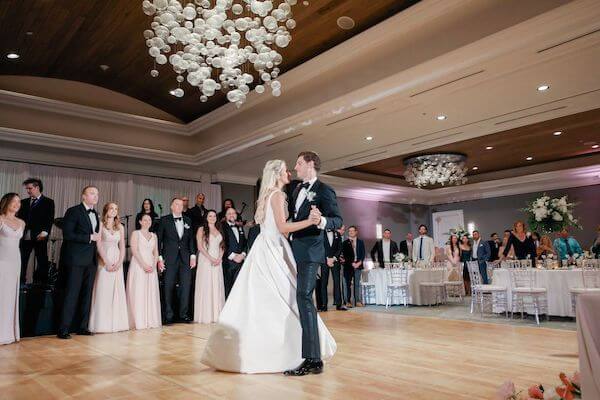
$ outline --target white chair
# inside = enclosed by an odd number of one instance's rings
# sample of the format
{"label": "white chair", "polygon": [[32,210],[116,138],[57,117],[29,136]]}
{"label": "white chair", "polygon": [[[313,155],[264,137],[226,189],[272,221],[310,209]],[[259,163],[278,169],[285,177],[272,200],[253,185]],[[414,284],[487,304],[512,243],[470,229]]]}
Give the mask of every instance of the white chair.
{"label": "white chair", "polygon": [[[459,267],[453,267],[452,264],[447,264],[444,262],[445,265],[443,267],[447,268],[448,273],[445,277],[444,283],[447,299],[448,302],[452,298],[458,298],[460,303],[462,303],[465,292],[464,283],[462,279],[462,270],[463,266],[461,263]],[[450,280],[450,275],[454,272],[456,272],[458,279],[456,280]]]}
{"label": "white chair", "polygon": [[600,271],[591,263],[586,263],[585,267],[582,269],[583,287],[576,287],[569,290],[571,298],[572,308],[574,315],[576,315],[576,306],[577,298],[580,294],[589,293],[600,293]]}
{"label": "white chair", "polygon": [[368,282],[361,281],[360,283],[362,296],[363,304],[367,305],[368,304],[376,304],[376,286],[374,282],[372,282],[366,281]]}
{"label": "white chair", "polygon": [[430,268],[431,279],[428,281],[419,283],[419,288],[422,301],[426,301],[429,305],[434,304],[444,304],[446,300],[446,294],[444,281],[445,269],[437,268]]}
{"label": "white chair", "polygon": [[535,287],[535,269],[516,268],[510,271],[512,284],[512,300],[511,319],[515,311],[520,312],[523,319],[526,306],[532,306],[535,314],[536,323],[539,325],[539,315],[544,313],[549,320],[547,301],[547,288]]}
{"label": "white chair", "polygon": [[395,266],[386,269],[387,279],[386,305],[386,309],[389,307],[394,297],[399,296],[403,297],[403,302],[404,306],[408,306],[408,270],[400,266]]}
{"label": "white chair", "polygon": [[468,261],[467,266],[471,283],[471,289],[472,291],[470,312],[473,313],[476,306],[478,307],[482,318],[487,305],[490,307],[492,314],[495,307],[504,309],[506,317],[508,318],[507,288],[503,286],[488,284],[484,284],[479,269],[479,263],[476,261]]}

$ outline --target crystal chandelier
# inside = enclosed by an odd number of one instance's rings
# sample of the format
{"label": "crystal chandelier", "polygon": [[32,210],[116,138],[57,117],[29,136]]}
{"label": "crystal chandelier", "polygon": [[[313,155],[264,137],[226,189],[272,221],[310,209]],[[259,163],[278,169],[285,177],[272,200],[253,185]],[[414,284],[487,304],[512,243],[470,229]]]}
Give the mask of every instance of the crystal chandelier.
{"label": "crystal chandelier", "polygon": [[467,179],[465,176],[468,170],[465,166],[466,156],[462,154],[449,153],[439,154],[421,155],[405,159],[403,163],[405,167],[404,174],[406,181],[420,188],[424,186],[435,185],[458,185],[466,183]]}
{"label": "crystal chandelier", "polygon": [[286,47],[292,39],[288,29],[294,29],[297,23],[292,17],[291,8],[298,0],[281,0],[276,7],[271,0],[195,0],[184,5],[177,0],[144,0],[142,4],[144,13],[154,18],[150,29],[143,31],[150,54],[154,59],[155,67],[149,72],[153,78],[159,75],[156,65],[170,63],[177,74],[178,88],[172,91],[173,96],[181,97],[185,94],[180,84],[187,80],[190,85],[200,88],[200,101],[205,102],[218,91],[226,92],[228,101],[240,106],[244,103],[256,76],[257,80],[254,90],[258,93],[265,93],[265,87],[270,86],[273,97],[281,96],[281,83],[276,79],[281,71],[277,66],[282,63],[282,56],[276,49]]}

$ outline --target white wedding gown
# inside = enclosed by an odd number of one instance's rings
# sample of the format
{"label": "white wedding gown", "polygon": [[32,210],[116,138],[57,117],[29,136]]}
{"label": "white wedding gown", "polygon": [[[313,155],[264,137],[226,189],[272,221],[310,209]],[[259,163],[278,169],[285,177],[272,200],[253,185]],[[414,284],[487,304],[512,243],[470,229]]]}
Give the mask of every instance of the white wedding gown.
{"label": "white wedding gown", "polygon": [[[276,373],[298,367],[302,361],[302,332],[296,299],[297,274],[295,261],[288,241],[277,229],[269,200],[267,204],[265,220],[249,254],[243,265],[229,297],[209,338],[202,357],[202,363],[223,371],[247,373]],[[327,360],[333,357],[337,347],[334,339],[319,316],[318,318],[319,337],[322,360]]]}

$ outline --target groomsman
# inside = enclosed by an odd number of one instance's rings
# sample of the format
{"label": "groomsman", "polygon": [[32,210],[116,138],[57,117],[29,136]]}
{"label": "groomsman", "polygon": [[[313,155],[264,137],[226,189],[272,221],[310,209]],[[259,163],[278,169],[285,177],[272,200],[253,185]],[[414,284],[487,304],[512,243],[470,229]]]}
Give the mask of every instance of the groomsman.
{"label": "groomsman", "polygon": [[344,277],[346,282],[347,296],[347,301],[346,306],[350,308],[352,307],[351,299],[352,287],[354,286],[354,295],[355,305],[358,307],[363,307],[361,296],[361,290],[360,283],[364,260],[365,258],[365,249],[364,242],[358,238],[358,228],[354,226],[350,226],[348,230],[349,238],[343,243],[342,250],[344,261]]}
{"label": "groomsman", "polygon": [[380,268],[385,268],[385,265],[391,262],[393,262],[393,258],[396,253],[398,253],[398,248],[397,243],[391,240],[392,234],[391,229],[385,229],[383,233],[383,239],[377,240],[370,253],[372,260],[378,262]]}
{"label": "groomsman", "polygon": [[196,267],[195,242],[195,235],[192,231],[192,224],[191,219],[183,214],[183,201],[179,198],[174,198],[171,202],[171,214],[162,217],[157,232],[159,251],[159,268],[165,268],[164,272],[165,324],[172,324],[174,320],[173,299],[177,282],[179,286],[179,320],[186,323],[194,322],[188,313],[191,285],[192,269]]}
{"label": "groomsman", "polygon": [[490,257],[490,261],[495,261],[499,259],[499,250],[501,243],[497,233],[493,232],[490,236],[491,240],[487,241],[490,247],[491,253]]}
{"label": "groomsman", "polygon": [[199,193],[196,197],[196,202],[195,206],[189,209],[189,214],[192,220],[194,235],[197,231],[197,229],[203,225],[206,218],[207,210],[204,205],[205,197],[204,193]]}
{"label": "groomsman", "polygon": [[434,261],[435,255],[435,249],[433,239],[427,235],[428,230],[426,225],[423,224],[419,226],[419,237],[413,241],[413,261],[419,261],[428,263]]}
{"label": "groomsman", "polygon": [[21,199],[21,206],[16,216],[26,222],[24,234],[20,243],[21,259],[21,283],[25,285],[27,268],[31,252],[34,251],[36,262],[36,268],[34,274],[34,282],[43,285],[47,284],[48,274],[48,254],[47,252],[48,240],[53,224],[55,213],[55,205],[53,200],[43,195],[43,185],[42,181],[36,178],[30,178],[22,182],[30,198]]}
{"label": "groomsman", "polygon": [[481,239],[480,232],[474,229],[473,234],[472,260],[478,262],[479,268],[480,273],[482,278],[483,284],[488,284],[487,267],[487,261],[489,261],[491,256],[491,252],[489,244],[487,241]]}
{"label": "groomsman", "polygon": [[413,234],[409,232],[406,236],[406,239],[400,242],[399,248],[399,252],[405,255],[408,261],[412,260],[413,248]]}
{"label": "groomsman", "polygon": [[244,234],[243,228],[236,223],[238,217],[236,209],[231,207],[226,209],[225,216],[225,221],[222,228],[225,244],[225,249],[223,261],[223,269],[225,293],[227,299],[236,279],[246,256],[247,244],[247,240]]}
{"label": "groomsman", "polygon": [[71,326],[76,312],[79,308],[80,316],[80,323],[78,329],[78,335],[92,335],[88,328],[89,317],[93,288],[97,266],[97,243],[100,239],[99,229],[100,221],[94,207],[98,201],[98,189],[93,186],[86,186],[82,192],[82,203],[67,210],[63,219],[63,249],[61,253],[62,263],[65,269],[66,283],[63,307],[57,335],[59,339],[70,339]]}
{"label": "groomsman", "polygon": [[316,287],[320,287],[321,307],[320,311],[327,311],[328,301],[328,292],[329,272],[333,277],[333,284],[334,304],[339,311],[346,311],[347,309],[344,305],[342,297],[341,286],[341,266],[340,262],[342,251],[342,237],[345,231],[345,226],[343,225],[337,230],[326,230],[326,240],[324,241],[326,257],[326,265],[321,265],[321,271],[320,284]]}

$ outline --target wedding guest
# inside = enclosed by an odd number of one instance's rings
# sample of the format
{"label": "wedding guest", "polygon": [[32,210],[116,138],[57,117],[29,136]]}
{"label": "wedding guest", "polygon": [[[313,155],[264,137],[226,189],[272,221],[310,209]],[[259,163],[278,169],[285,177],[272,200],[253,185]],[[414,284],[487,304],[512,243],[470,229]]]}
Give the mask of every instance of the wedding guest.
{"label": "wedding guest", "polygon": [[583,255],[583,251],[580,245],[576,239],[569,235],[568,228],[564,227],[559,234],[559,237],[554,240],[554,247],[560,260],[572,259],[576,255]]}
{"label": "wedding guest", "polygon": [[591,248],[591,252],[597,260],[598,259],[600,258],[600,224],[597,229],[597,234],[596,238],[593,243]]}
{"label": "wedding guest", "polygon": [[472,261],[478,261],[479,269],[483,284],[489,284],[487,273],[487,262],[490,260],[491,252],[489,245],[487,241],[481,239],[480,232],[474,229],[473,234]]}
{"label": "wedding guest", "polygon": [[334,304],[339,312],[348,310],[344,305],[341,287],[341,265],[340,261],[342,250],[342,238],[346,227],[342,225],[338,230],[326,230],[326,240],[324,241],[326,256],[326,265],[321,267],[321,271],[320,284],[316,286],[320,288],[321,304],[321,311],[327,311],[328,301],[328,289],[329,277],[330,271],[333,278],[333,286]]}
{"label": "wedding guest", "polygon": [[237,213],[234,207],[228,207],[225,216],[226,219],[222,225],[223,239],[225,244],[225,248],[223,262],[223,268],[225,292],[225,297],[227,298],[236,280],[247,253],[247,240],[244,233],[243,228],[236,223],[237,219]]}
{"label": "wedding guest", "polygon": [[466,296],[471,296],[471,285],[469,272],[467,263],[472,260],[472,248],[469,239],[467,235],[462,235],[459,247],[460,251],[460,260],[463,264],[463,279],[465,287],[465,292]]}
{"label": "wedding guest", "polygon": [[531,236],[527,235],[524,222],[520,221],[516,221],[505,248],[503,252],[503,258],[507,257],[511,248],[512,248],[517,259],[523,260],[524,259],[531,259],[533,267],[535,267],[535,261],[536,255],[535,244]]}
{"label": "wedding guest", "polygon": [[399,252],[397,244],[391,239],[392,233],[390,229],[385,229],[383,233],[383,239],[377,240],[370,252],[371,258],[374,261],[378,262],[380,268],[385,268],[386,264],[388,264],[394,261],[394,255]]}
{"label": "wedding guest", "polygon": [[191,220],[186,216],[182,215],[183,207],[183,202],[179,197],[171,200],[171,213],[161,218],[157,232],[159,255],[159,268],[165,269],[164,288],[165,311],[164,316],[166,326],[174,322],[173,298],[176,294],[176,284],[179,283],[179,318],[181,322],[190,323],[194,321],[188,314],[192,274],[191,270],[196,267],[195,238],[191,226]]}
{"label": "wedding guest", "polygon": [[79,326],[77,330],[79,335],[93,335],[88,328],[92,295],[97,267],[97,243],[100,239],[100,223],[97,213],[94,208],[98,201],[98,189],[94,186],[86,186],[82,191],[82,203],[67,209],[63,219],[63,249],[61,257],[66,277],[65,296],[57,336],[61,339],[70,339],[71,326],[74,319],[75,313],[79,311]]}
{"label": "wedding guest", "polygon": [[223,269],[222,264],[223,260],[224,248],[223,236],[219,227],[220,225],[217,220],[217,214],[213,209],[207,212],[205,224],[199,229],[196,236],[198,252],[198,261],[196,283],[196,288],[194,314],[194,321],[201,323],[213,323],[217,321],[225,302],[225,291]]}
{"label": "wedding guest", "polygon": [[550,237],[547,235],[545,235],[541,237],[539,246],[536,248],[536,252],[538,259],[541,259],[550,255],[556,255]]}
{"label": "wedding guest", "polygon": [[27,224],[16,216],[21,206],[21,201],[17,193],[6,193],[0,201],[0,345],[12,343],[20,340],[19,313],[19,301],[20,257],[19,243]]}
{"label": "wedding guest", "polygon": [[183,208],[182,213],[183,215],[188,217],[188,218],[192,219],[189,206],[189,198],[186,196],[182,196],[181,199],[183,203]]}
{"label": "wedding guest", "polygon": [[451,234],[450,239],[448,243],[445,248],[445,253],[448,263],[449,267],[453,269],[457,269],[461,266],[460,259],[460,252],[458,236],[455,234]]}
{"label": "wedding guest", "polygon": [[227,209],[232,208],[236,209],[234,203],[232,199],[227,198],[223,200],[221,210],[218,214],[218,217],[217,215],[219,221],[223,221],[225,220],[225,216]]}
{"label": "wedding guest", "polygon": [[490,235],[490,239],[492,239],[488,241],[490,247],[491,253],[490,261],[494,262],[498,260],[499,259],[500,247],[502,243],[497,233],[496,234],[495,232]]}
{"label": "wedding guest", "polygon": [[92,299],[89,326],[90,331],[96,333],[108,333],[129,330],[128,312],[123,269],[123,263],[125,252],[124,228],[120,221],[117,204],[109,201],[103,208],[100,226],[100,239],[97,244],[98,257],[98,269],[96,273]]}
{"label": "wedding guest", "polygon": [[412,261],[413,249],[413,234],[409,232],[406,236],[406,239],[400,242],[399,248],[399,252],[405,255],[407,260],[408,261]]}
{"label": "wedding guest", "polygon": [[159,218],[158,214],[155,211],[154,204],[152,200],[147,198],[143,200],[140,212],[137,213],[135,223],[135,229],[140,231],[141,227],[140,222],[141,216],[145,215],[149,215],[151,217],[152,223],[150,227],[150,232],[155,232],[158,224]]}
{"label": "wedding guest", "polygon": [[413,260],[419,262],[419,261],[427,263],[433,262],[435,257],[435,249],[433,239],[427,235],[428,230],[426,225],[422,224],[418,228],[419,233],[419,237],[413,241]]}
{"label": "wedding guest", "polygon": [[161,312],[160,297],[157,268],[158,258],[158,242],[156,234],[150,231],[153,220],[149,214],[141,214],[136,224],[140,224],[140,229],[132,232],[130,244],[132,256],[128,271],[126,295],[128,307],[129,325],[130,329],[145,329],[161,327]]}
{"label": "wedding guest", "polygon": [[515,257],[513,248],[510,248],[509,251],[507,258],[503,256],[504,251],[508,244],[508,241],[510,237],[511,231],[509,230],[504,231],[504,232],[501,244],[499,248],[499,260],[505,259],[506,258],[510,259],[514,259]]}
{"label": "wedding guest", "polygon": [[350,226],[348,229],[348,234],[349,238],[343,243],[342,251],[344,259],[344,277],[346,282],[347,298],[346,307],[351,308],[352,306],[351,299],[352,287],[354,287],[354,302],[356,307],[363,307],[361,296],[361,288],[360,284],[365,256],[365,249],[364,242],[358,238],[359,229],[355,226]]}
{"label": "wedding guest", "polygon": [[25,221],[26,223],[25,231],[20,243],[21,259],[21,282],[25,285],[28,264],[31,252],[34,251],[36,262],[36,266],[33,278],[35,284],[46,285],[48,280],[48,240],[53,224],[55,213],[55,205],[53,200],[43,195],[43,184],[41,180],[36,178],[29,178],[22,182],[29,197],[21,200],[21,205],[17,217]]}
{"label": "wedding guest", "polygon": [[197,232],[198,228],[203,227],[206,216],[208,210],[204,207],[205,199],[205,193],[198,193],[196,197],[196,204],[189,211],[189,215],[192,220],[193,231]]}

